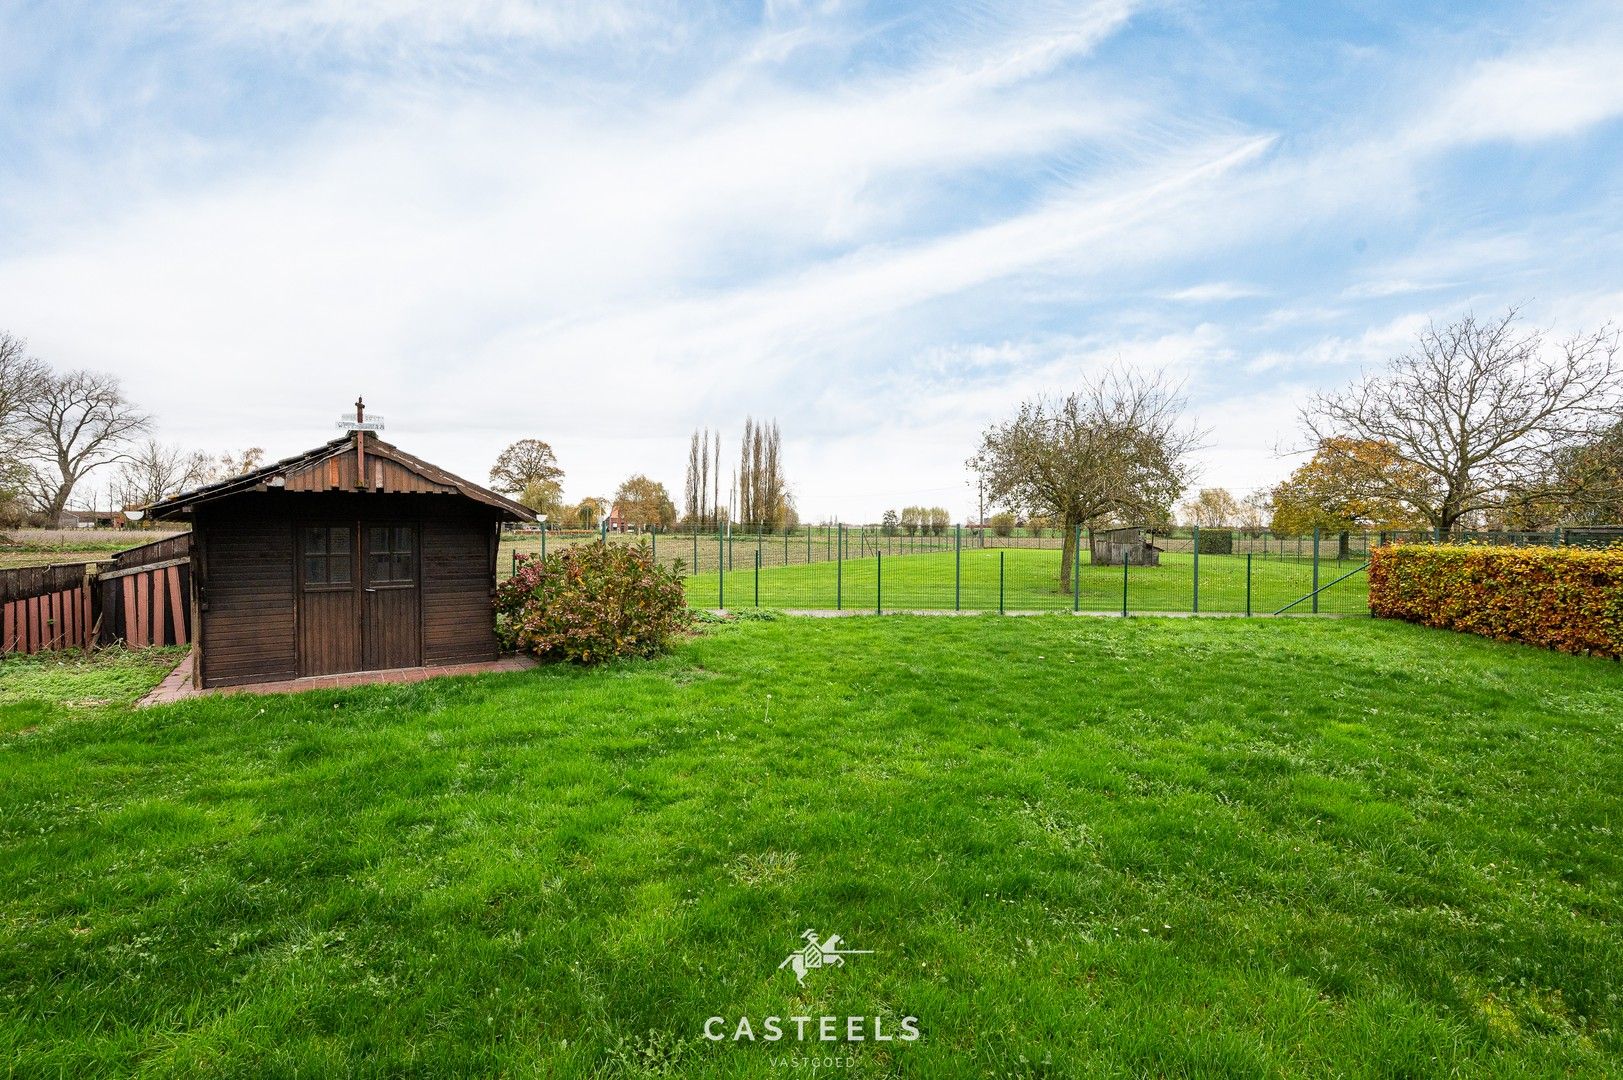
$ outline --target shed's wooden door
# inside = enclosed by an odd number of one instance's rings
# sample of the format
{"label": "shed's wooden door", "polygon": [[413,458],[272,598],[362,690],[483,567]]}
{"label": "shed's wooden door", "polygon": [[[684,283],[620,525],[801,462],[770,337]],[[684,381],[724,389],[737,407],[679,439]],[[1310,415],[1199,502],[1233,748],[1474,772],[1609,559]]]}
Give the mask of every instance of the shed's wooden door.
{"label": "shed's wooden door", "polygon": [[355,530],[351,525],[307,524],[298,528],[298,669],[301,676],[325,675],[361,669],[361,611],[357,590],[357,568],[355,564]]}
{"label": "shed's wooden door", "polygon": [[371,522],[363,527],[362,637],[365,669],[383,669],[420,666],[422,662],[420,623],[420,586],[419,547],[416,527],[412,524]]}

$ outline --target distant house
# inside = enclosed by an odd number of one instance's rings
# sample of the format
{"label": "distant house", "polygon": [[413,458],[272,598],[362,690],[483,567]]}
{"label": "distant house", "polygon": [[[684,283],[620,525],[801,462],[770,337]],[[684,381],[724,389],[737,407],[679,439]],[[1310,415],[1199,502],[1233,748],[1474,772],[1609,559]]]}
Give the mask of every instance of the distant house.
{"label": "distant house", "polygon": [[124,511],[108,509],[103,510],[87,509],[64,511],[58,518],[57,527],[64,529],[90,529],[94,528],[113,529],[124,529],[130,522]]}
{"label": "distant house", "polygon": [[621,512],[619,504],[615,503],[610,508],[607,514],[602,520],[602,525],[607,531],[622,533],[629,531],[635,531],[635,527],[626,520]]}

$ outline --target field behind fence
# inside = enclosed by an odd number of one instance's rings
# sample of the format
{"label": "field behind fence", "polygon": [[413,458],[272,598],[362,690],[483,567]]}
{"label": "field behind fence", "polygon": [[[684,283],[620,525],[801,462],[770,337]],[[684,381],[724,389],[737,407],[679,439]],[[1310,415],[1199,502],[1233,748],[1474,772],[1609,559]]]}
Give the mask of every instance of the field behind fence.
{"label": "field behind fence", "polygon": [[581,542],[647,543],[660,563],[683,569],[690,605],[699,608],[767,607],[792,610],[907,611],[1051,611],[1270,614],[1368,614],[1367,562],[1370,549],[1387,543],[1443,540],[1524,545],[1602,545],[1623,540],[1621,530],[1569,530],[1541,533],[1457,533],[1447,538],[1424,532],[1326,532],[1286,536],[1263,531],[1178,529],[1150,535],[1159,565],[1094,564],[1089,534],[1083,530],[1068,585],[1060,585],[1064,538],[1058,531],[1017,531],[1008,536],[953,526],[942,533],[888,531],[874,526],[814,526],[783,534],[732,532],[635,534],[589,532],[511,534],[504,539],[500,573],[509,574],[516,558]]}

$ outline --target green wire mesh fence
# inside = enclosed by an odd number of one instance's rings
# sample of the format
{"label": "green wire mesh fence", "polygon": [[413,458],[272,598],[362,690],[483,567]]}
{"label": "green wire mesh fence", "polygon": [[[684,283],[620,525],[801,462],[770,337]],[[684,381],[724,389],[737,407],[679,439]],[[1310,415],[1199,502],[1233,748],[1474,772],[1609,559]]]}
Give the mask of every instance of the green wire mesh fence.
{"label": "green wire mesh fence", "polygon": [[[1017,531],[1003,537],[990,530],[950,527],[937,531],[834,524],[772,533],[724,528],[718,531],[643,533],[533,531],[504,534],[500,572],[507,574],[518,557],[583,542],[646,543],[660,563],[681,568],[690,604],[697,608],[763,607],[787,610],[872,612],[934,611],[1048,611],[1228,614],[1368,614],[1367,561],[1372,548],[1392,542],[1432,542],[1446,538],[1423,532],[1323,532],[1294,535],[1231,529],[1131,530]],[[1571,530],[1549,533],[1455,533],[1446,540],[1514,544],[1588,544],[1623,539],[1597,535],[1605,530]]]}

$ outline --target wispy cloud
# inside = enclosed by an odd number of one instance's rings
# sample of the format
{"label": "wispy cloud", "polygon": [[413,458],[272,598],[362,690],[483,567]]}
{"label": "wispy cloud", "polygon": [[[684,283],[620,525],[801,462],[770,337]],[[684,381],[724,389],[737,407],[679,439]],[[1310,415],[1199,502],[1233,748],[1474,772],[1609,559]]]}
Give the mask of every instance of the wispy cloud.
{"label": "wispy cloud", "polygon": [[1257,286],[1234,282],[1210,282],[1178,289],[1160,294],[1167,300],[1190,303],[1218,303],[1230,301],[1256,298],[1268,295],[1268,291]]}
{"label": "wispy cloud", "polygon": [[[1574,224],[1616,209],[1483,168],[1469,156],[1496,139],[1605,175],[1619,168],[1599,133],[1620,112],[1616,34],[1558,19],[1489,55],[1423,37],[1359,55],[1381,69],[1351,83],[1414,86],[1398,101],[1325,83],[1310,107],[1258,114],[1259,77],[1237,91],[1202,74],[1226,12],[1198,39],[1161,4],[954,5],[879,13],[840,3],[773,4],[763,11],[642,4],[300,0],[284,5],[172,3],[120,10],[82,44],[39,18],[0,13],[0,33],[51,64],[21,58],[0,76],[0,140],[17,150],[0,165],[0,323],[57,362],[114,368],[160,414],[167,436],[217,447],[245,438],[293,451],[324,435],[329,406],[365,390],[407,445],[476,476],[506,439],[534,432],[558,446],[573,494],[603,493],[633,470],[677,484],[686,429],[777,412],[809,515],[876,516],[882,505],[839,492],[957,489],[979,426],[1029,393],[1064,389],[1108,362],[1161,366],[1180,374],[1219,443],[1204,455],[1205,481],[1246,488],[1266,481],[1301,394],[1401,348],[1426,315],[1573,291],[1593,314],[1616,302],[1603,250],[1608,232]],[[1255,27],[1215,43],[1244,65]],[[1284,39],[1251,58],[1259,69],[1304,46]],[[1319,76],[1303,67],[1279,93],[1293,100]]]}

